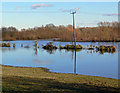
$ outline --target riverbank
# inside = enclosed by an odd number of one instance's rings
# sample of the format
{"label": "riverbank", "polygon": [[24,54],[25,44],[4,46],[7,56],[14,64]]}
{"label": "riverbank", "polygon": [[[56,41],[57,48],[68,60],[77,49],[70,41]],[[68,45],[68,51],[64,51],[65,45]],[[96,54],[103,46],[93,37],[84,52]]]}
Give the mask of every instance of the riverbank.
{"label": "riverbank", "polygon": [[67,93],[65,92],[74,93],[102,93],[117,93],[118,91],[118,81],[117,79],[113,79],[100,77],[91,76],[81,75],[68,74],[62,73],[53,73],[49,72],[49,70],[44,68],[40,68],[24,67],[18,67],[6,66],[2,66],[2,83],[3,93],[10,92],[8,93],[13,93],[17,92],[21,93],[25,92],[32,93],[38,93],[40,92],[45,93],[52,92],[50,93],[60,92]]}

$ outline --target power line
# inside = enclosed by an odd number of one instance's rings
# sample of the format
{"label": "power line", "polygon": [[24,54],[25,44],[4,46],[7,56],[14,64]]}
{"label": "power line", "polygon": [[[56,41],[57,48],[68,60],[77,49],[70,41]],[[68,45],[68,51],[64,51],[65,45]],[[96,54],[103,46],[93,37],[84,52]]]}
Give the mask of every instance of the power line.
{"label": "power line", "polygon": [[0,13],[63,13],[65,12],[53,11],[0,11]]}
{"label": "power line", "polygon": [[[0,11],[0,13],[69,13],[70,11],[65,12],[63,11]],[[99,13],[87,12],[78,11],[77,14],[83,14],[96,15],[106,15],[103,13]]]}

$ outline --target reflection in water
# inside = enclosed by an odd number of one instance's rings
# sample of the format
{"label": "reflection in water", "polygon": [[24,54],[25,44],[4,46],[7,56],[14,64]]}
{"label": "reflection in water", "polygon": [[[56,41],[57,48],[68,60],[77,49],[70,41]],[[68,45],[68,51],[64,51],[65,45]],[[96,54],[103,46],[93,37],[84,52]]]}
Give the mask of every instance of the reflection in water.
{"label": "reflection in water", "polygon": [[120,79],[120,42],[118,45],[118,79]]}
{"label": "reflection in water", "polygon": [[[14,44],[15,42],[16,46],[14,49],[12,46],[9,48],[4,48],[2,47],[0,51],[2,51],[2,64],[5,65],[17,66],[34,67],[44,67],[50,69],[51,72],[70,73],[77,74],[90,75],[95,76],[99,76],[113,78],[118,78],[118,49],[120,54],[120,46],[119,49],[117,46],[118,42],[116,45],[117,50],[116,50],[114,54],[108,53],[109,52],[104,52],[104,54],[100,54],[100,51],[96,51],[96,49],[92,50],[83,49],[78,51],[72,50],[64,50],[66,49],[58,50],[60,49],[54,50],[46,50],[42,49],[42,45],[44,45],[49,42],[41,41],[37,41],[37,47],[36,47],[32,45],[35,45],[35,41],[10,41],[10,43]],[[59,47],[60,43],[64,46],[64,45],[69,44],[69,42],[55,42],[55,45]],[[77,44],[80,44],[84,46],[91,45],[91,43],[87,42],[77,42]],[[100,45],[114,45],[111,43],[105,43],[101,42]],[[92,45],[98,46],[98,43],[92,43]],[[30,45],[30,48],[24,48],[24,46]],[[38,56],[33,56],[33,53],[37,55]],[[21,44],[23,44],[23,48],[22,49]],[[40,47],[39,49],[38,47],[39,45]]]}
{"label": "reflection in water", "polygon": [[35,53],[36,56],[38,54],[36,46],[34,49]]}
{"label": "reflection in water", "polygon": [[[47,51],[46,52],[50,54],[54,54],[56,50],[57,49],[43,49]],[[34,48],[35,54],[36,56],[38,53],[38,48],[36,47]]]}
{"label": "reflection in water", "polygon": [[2,52],[13,51],[17,50],[15,49],[17,48],[13,48],[7,47],[9,48],[1,48]]}
{"label": "reflection in water", "polygon": [[100,54],[109,53],[114,54],[116,51],[117,50],[113,51],[108,51],[102,50],[100,51],[96,50],[96,54],[98,51]]}
{"label": "reflection in water", "polygon": [[57,50],[55,49],[45,49],[47,53],[48,52],[50,54],[55,54],[53,53]]}
{"label": "reflection in water", "polygon": [[34,59],[33,62],[38,65],[48,65],[54,62],[51,60],[46,60]]}
{"label": "reflection in water", "polygon": [[[79,52],[83,49],[76,50],[75,48],[75,50],[71,49],[66,49],[65,52],[71,52],[72,54],[72,61],[74,58],[74,67],[73,65],[74,71],[75,76],[77,73],[76,74],[77,70],[76,72],[77,66],[77,52]],[[102,55],[107,52],[105,52],[105,51],[91,50],[87,50],[86,52],[91,54],[98,53],[102,54]],[[50,54],[54,54],[56,50],[57,49],[43,49],[45,50]],[[47,63],[47,61],[43,61],[35,60],[36,63]],[[36,55],[38,55],[38,52],[37,45],[34,49]],[[113,52],[108,52],[109,53],[115,53],[115,51]],[[61,51],[61,49],[58,50]],[[13,49],[14,49],[14,48],[13,47]],[[48,63],[49,63],[49,62],[48,61]],[[50,63],[51,63],[51,62],[50,61]]]}
{"label": "reflection in water", "polygon": [[[76,50],[72,49],[65,49],[65,52],[74,52]],[[83,49],[77,49],[76,52],[79,52]]]}
{"label": "reflection in water", "polygon": [[[103,55],[105,53],[111,53],[112,54],[116,52],[117,51],[98,51],[97,49],[95,50],[87,50],[86,52],[89,54],[99,53]],[[76,56],[76,52],[79,52],[83,50],[81,49],[74,50],[72,49],[65,49],[65,52],[72,52],[72,60],[74,56],[74,53]],[[54,54],[56,50],[57,49],[43,49],[47,51],[45,52],[48,52],[50,54]],[[38,48],[37,45],[34,49],[36,56],[38,53]],[[9,50],[15,50],[15,48],[8,48],[7,50],[11,51]],[[3,52],[7,49],[5,48],[1,49],[3,50]],[[62,51],[64,49],[59,49],[59,51]]]}
{"label": "reflection in water", "polygon": [[36,55],[38,54],[37,51],[37,41],[35,39],[35,45],[33,46],[35,46],[34,50]]}
{"label": "reflection in water", "polygon": [[101,50],[103,51],[93,50],[87,50],[87,52],[86,50],[87,54],[91,54],[98,53],[102,55],[106,54],[104,53],[108,53],[113,54],[117,52],[115,51],[107,51]]}
{"label": "reflection in water", "polygon": [[74,73],[76,76],[76,48],[75,50],[75,55],[74,66]]}
{"label": "reflection in water", "polygon": [[21,44],[21,47],[23,47],[23,44]]}

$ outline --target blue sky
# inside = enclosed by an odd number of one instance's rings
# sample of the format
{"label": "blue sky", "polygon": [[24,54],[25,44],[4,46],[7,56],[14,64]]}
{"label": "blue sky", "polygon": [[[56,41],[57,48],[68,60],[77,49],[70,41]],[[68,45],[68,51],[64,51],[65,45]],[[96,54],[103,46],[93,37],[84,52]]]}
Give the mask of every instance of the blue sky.
{"label": "blue sky", "polygon": [[[80,8],[75,15],[76,27],[84,27],[93,26],[97,26],[97,23],[101,21],[107,21],[111,22],[114,21],[118,21],[118,18],[116,14],[118,14],[118,3],[116,2],[68,2],[55,2],[57,3],[51,2],[14,2],[6,2],[2,3],[2,26],[13,26],[19,29],[26,28],[30,28],[32,27],[44,25],[44,26],[47,24],[52,23],[56,25],[65,25],[72,24],[72,16],[68,10],[79,7]],[[38,4],[38,7],[34,9],[32,6],[34,5],[37,6]],[[66,11],[67,9],[67,13],[62,11]],[[40,5],[44,5],[40,7],[39,7]]]}

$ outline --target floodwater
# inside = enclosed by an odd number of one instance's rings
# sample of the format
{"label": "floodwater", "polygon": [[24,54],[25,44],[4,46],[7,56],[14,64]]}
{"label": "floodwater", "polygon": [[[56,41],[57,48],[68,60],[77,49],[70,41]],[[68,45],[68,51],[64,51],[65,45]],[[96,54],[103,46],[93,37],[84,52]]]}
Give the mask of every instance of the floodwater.
{"label": "floodwater", "polygon": [[[37,40],[37,46],[39,46],[39,48],[37,48],[34,46],[35,42],[34,40],[29,40],[25,41],[4,41],[5,43],[10,42],[11,44],[11,45],[15,43],[17,47],[13,48],[13,46],[12,46],[9,48],[2,47],[0,50],[2,50],[2,63],[0,64],[4,65],[28,67],[44,67],[50,69],[51,72],[68,73],[78,74],[94,76],[98,76],[112,78],[118,79],[118,44],[120,43],[104,42],[98,42],[94,43],[90,42],[77,42],[77,44],[79,44],[85,47],[89,47],[90,45],[94,46],[107,45],[114,45],[116,48],[116,52],[112,53],[100,53],[99,51],[93,50],[89,50],[83,49],[79,51],[74,52],[76,51],[66,50],[62,50],[58,49],[51,51],[42,49],[42,46],[47,44],[48,42],[52,42],[48,40]],[[71,42],[60,42],[52,41],[54,45],[58,46],[61,45],[71,44]],[[23,47],[21,47],[21,44],[23,44]],[[27,47],[26,49],[26,46],[29,46],[29,48]],[[75,59],[76,57],[76,62],[75,63]],[[75,55],[76,53],[76,56]]]}

